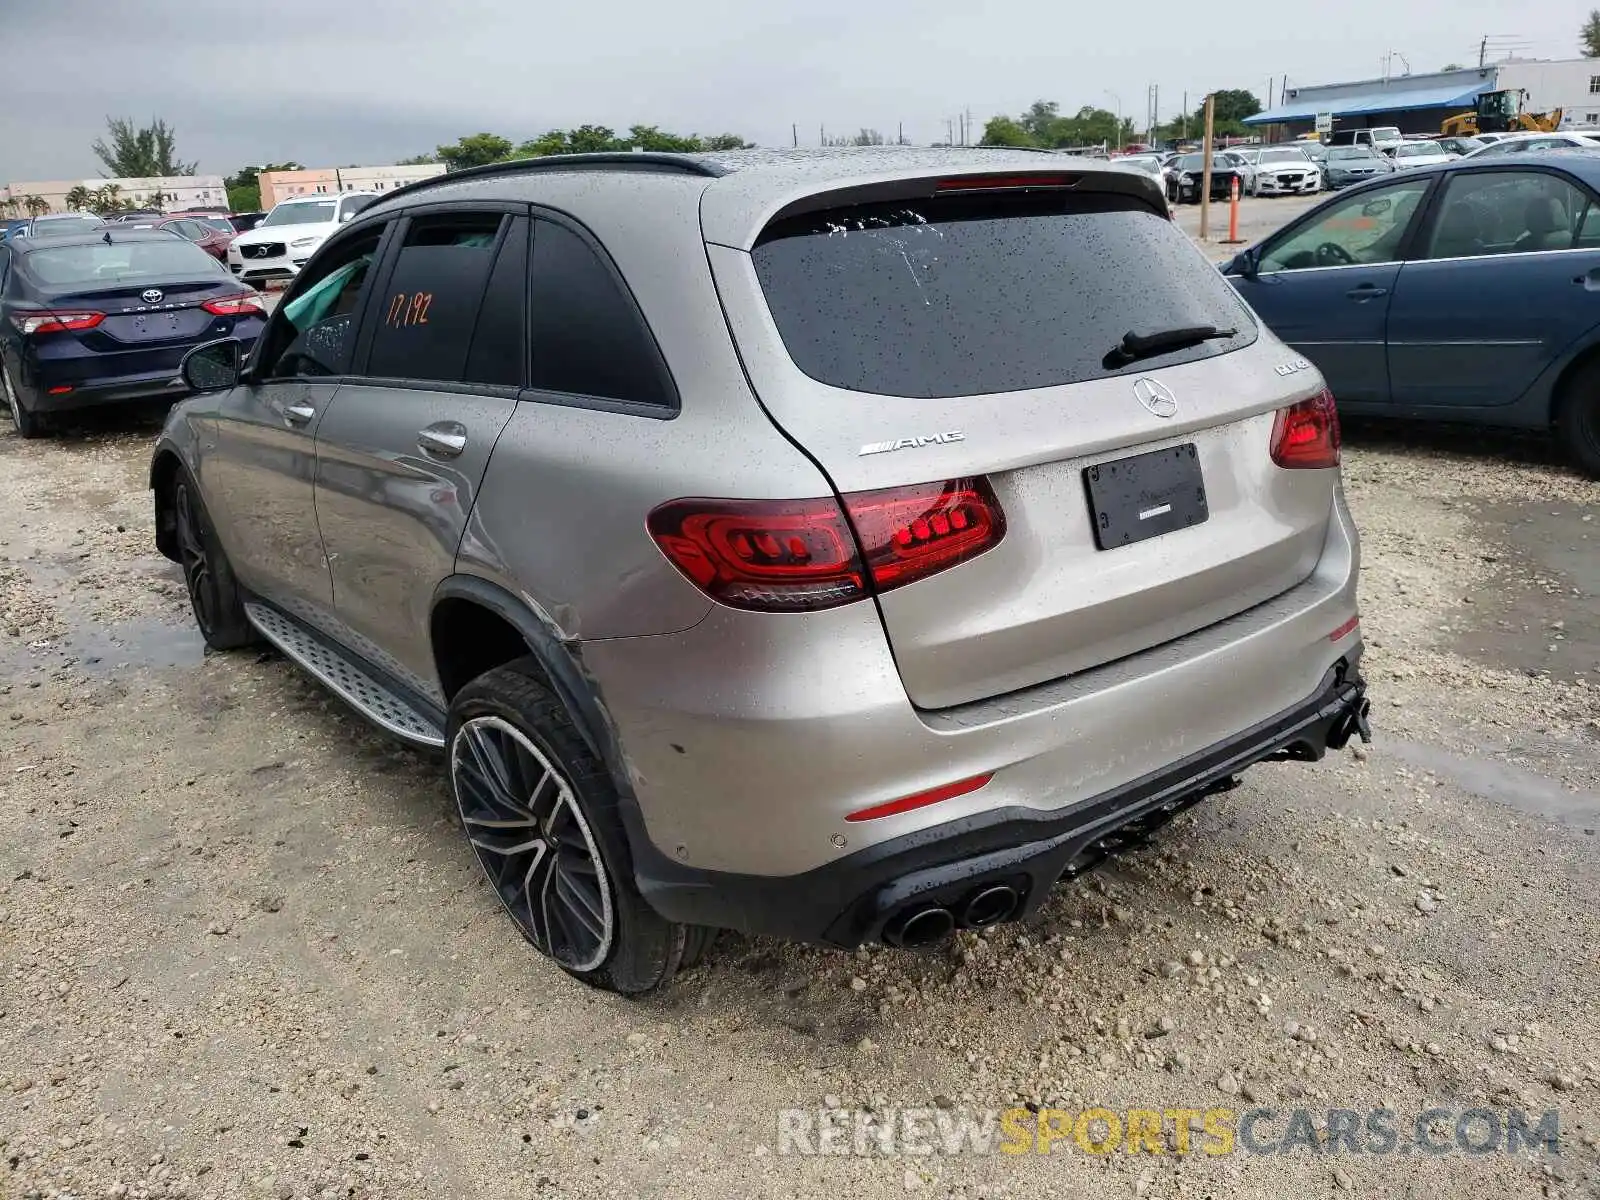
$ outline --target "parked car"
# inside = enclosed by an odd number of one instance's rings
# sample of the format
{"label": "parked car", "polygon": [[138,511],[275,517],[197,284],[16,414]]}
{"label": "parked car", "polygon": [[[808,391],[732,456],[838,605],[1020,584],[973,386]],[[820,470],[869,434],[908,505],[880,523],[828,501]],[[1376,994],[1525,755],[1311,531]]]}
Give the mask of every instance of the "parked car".
{"label": "parked car", "polygon": [[194,243],[220,262],[226,262],[227,250],[237,235],[227,221],[183,214],[176,214],[154,222],[154,227],[167,230]]}
{"label": "parked car", "polygon": [[1256,153],[1254,193],[1261,196],[1270,196],[1315,193],[1323,189],[1322,169],[1302,149],[1292,146],[1265,147]]}
{"label": "parked car", "polygon": [[[1168,199],[1178,203],[1199,203],[1203,184],[1205,157],[1203,153],[1184,155],[1169,168]],[[1253,173],[1243,161],[1226,152],[1213,152],[1210,197],[1215,200],[1229,199],[1234,180],[1238,179],[1242,194]]]}
{"label": "parked car", "polygon": [[0,249],[0,386],[14,427],[24,438],[41,435],[54,414],[71,409],[180,395],[187,390],[180,376],[181,360],[194,346],[228,336],[249,347],[263,326],[264,304],[258,293],[244,291],[219,264],[195,246],[165,231],[107,225],[89,232],[29,236]]}
{"label": "parked car", "polygon": [[1593,137],[1574,133],[1555,132],[1551,133],[1514,133],[1506,135],[1473,151],[1464,157],[1476,159],[1554,150],[1589,150],[1600,149],[1600,141]]}
{"label": "parked car", "polygon": [[1328,147],[1352,146],[1366,146],[1381,152],[1403,143],[1404,138],[1397,126],[1366,129],[1346,129],[1333,131],[1326,140]]}
{"label": "parked car", "polygon": [[1263,758],[1314,758],[1364,729],[1355,531],[1341,494],[1335,414],[1318,372],[1267,332],[1168,216],[1155,183],[1127,169],[1033,153],[891,150],[568,156],[464,170],[391,192],[332,234],[287,291],[252,358],[225,341],[194,352],[185,374],[202,394],[174,408],[151,463],[159,549],[182,563],[200,630],[219,651],[267,640],[396,737],[443,750],[457,807],[491,888],[530,943],[580,979],[629,993],[658,986],[720,926],[834,945],[921,944],[1036,912],[1057,879],[1085,870],[1130,826],[1142,832]]}
{"label": "parked car", "polygon": [[25,236],[26,229],[30,223],[30,218],[6,219],[0,229],[0,242],[8,243],[18,236]]}
{"label": "parked car", "polygon": [[1451,161],[1458,156],[1452,153],[1435,141],[1406,141],[1394,148],[1389,155],[1396,170],[1404,170],[1437,165]]}
{"label": "parked car", "polygon": [[244,282],[256,285],[292,279],[324,240],[342,224],[348,221],[379,197],[379,192],[350,192],[326,195],[308,195],[279,202],[255,229],[238,235],[227,248],[226,260],[234,275]]}
{"label": "parked car", "polygon": [[1374,176],[1392,174],[1396,168],[1388,157],[1366,145],[1338,145],[1329,147],[1325,168],[1327,183],[1331,191],[1364,181]]}
{"label": "parked car", "polygon": [[52,236],[86,231],[105,226],[106,222],[96,214],[79,212],[42,214],[31,218],[28,223],[25,236],[30,237]]}
{"label": "parked car", "polygon": [[1320,368],[1345,412],[1554,430],[1580,468],[1600,478],[1600,287],[1588,281],[1600,279],[1600,155],[1550,153],[1483,160],[1472,156],[1374,181],[1327,201],[1224,267],[1235,287],[1276,333]]}
{"label": "parked car", "polygon": [[134,210],[126,210],[108,215],[104,218],[107,223],[118,224],[147,222],[164,216],[163,211],[156,209],[138,209]]}
{"label": "parked car", "polygon": [[1468,154],[1484,145],[1488,144],[1479,137],[1467,136],[1444,136],[1433,140],[1450,154],[1458,156]]}
{"label": "parked car", "polygon": [[232,213],[226,217],[237,233],[248,232],[256,228],[265,218],[267,214],[261,211],[252,211],[254,212]]}

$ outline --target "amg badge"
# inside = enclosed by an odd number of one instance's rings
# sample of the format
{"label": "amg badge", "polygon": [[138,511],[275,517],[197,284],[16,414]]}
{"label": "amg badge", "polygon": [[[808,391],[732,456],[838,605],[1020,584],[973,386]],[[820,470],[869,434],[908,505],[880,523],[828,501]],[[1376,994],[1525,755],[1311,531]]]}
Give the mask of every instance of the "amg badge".
{"label": "amg badge", "polygon": [[911,448],[922,448],[930,445],[960,442],[965,440],[964,433],[960,429],[932,435],[903,438],[895,440],[871,443],[861,446],[858,456],[864,456],[889,452]]}

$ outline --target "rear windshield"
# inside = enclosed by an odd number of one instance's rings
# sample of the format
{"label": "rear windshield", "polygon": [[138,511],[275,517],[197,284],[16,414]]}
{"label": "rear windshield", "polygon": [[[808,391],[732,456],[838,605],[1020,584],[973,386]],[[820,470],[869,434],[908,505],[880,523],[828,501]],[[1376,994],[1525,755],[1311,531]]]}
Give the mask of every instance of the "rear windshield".
{"label": "rear windshield", "polygon": [[[1036,193],[1006,196],[950,196],[808,214],[770,226],[752,253],[757,274],[788,353],[802,372],[823,383],[858,392],[920,398],[951,397],[1027,390],[1155,368],[1222,354],[1255,341],[1255,323],[1229,286],[1170,220],[1125,197]],[[1126,335],[1204,325],[1237,329],[1234,337],[1194,344],[1124,367],[1110,354]]]}
{"label": "rear windshield", "polygon": [[132,241],[92,243],[35,249],[22,259],[26,272],[40,284],[53,289],[104,286],[179,278],[203,280],[216,276],[227,276],[227,271],[200,247],[174,235]]}
{"label": "rear windshield", "polygon": [[336,218],[336,200],[330,197],[328,200],[287,202],[276,205],[257,227],[266,227],[305,223],[333,223]]}

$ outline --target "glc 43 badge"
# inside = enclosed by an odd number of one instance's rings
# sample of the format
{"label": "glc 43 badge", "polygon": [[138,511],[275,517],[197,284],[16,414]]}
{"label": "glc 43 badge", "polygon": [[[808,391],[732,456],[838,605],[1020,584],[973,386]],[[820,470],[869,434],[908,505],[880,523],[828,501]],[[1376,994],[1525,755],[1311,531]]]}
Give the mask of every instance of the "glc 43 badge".
{"label": "glc 43 badge", "polygon": [[1304,359],[1297,359],[1275,367],[1275,373],[1280,376],[1287,376],[1313,368],[1312,364]]}

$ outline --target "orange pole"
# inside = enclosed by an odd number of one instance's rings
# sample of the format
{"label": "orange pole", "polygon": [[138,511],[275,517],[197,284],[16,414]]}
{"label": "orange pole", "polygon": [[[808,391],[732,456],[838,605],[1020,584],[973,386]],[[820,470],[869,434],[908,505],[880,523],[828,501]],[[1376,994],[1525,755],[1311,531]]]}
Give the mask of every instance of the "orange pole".
{"label": "orange pole", "polygon": [[1239,241],[1238,225],[1239,215],[1240,186],[1238,175],[1233,175],[1231,183],[1228,241],[1232,243]]}

